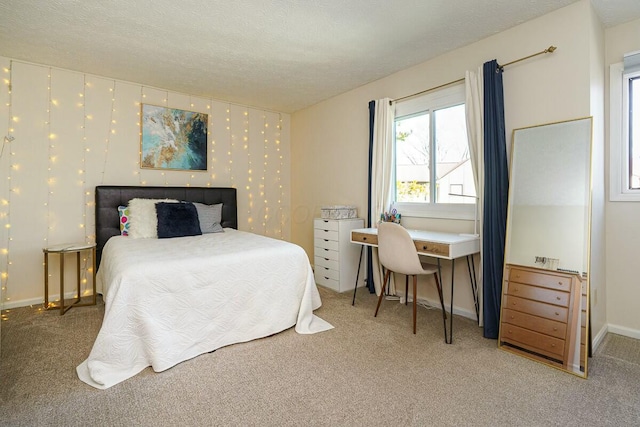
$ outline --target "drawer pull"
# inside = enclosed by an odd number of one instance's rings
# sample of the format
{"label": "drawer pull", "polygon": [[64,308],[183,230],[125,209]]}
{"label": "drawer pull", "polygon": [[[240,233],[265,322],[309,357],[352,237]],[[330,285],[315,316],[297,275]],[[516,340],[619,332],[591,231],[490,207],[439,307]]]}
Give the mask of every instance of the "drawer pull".
{"label": "drawer pull", "polygon": [[330,278],[325,276],[325,279],[330,280],[328,279]]}
{"label": "drawer pull", "polygon": [[556,331],[558,330],[557,327],[553,327],[553,330]]}
{"label": "drawer pull", "polygon": [[555,315],[557,316],[561,315],[557,312],[555,312]]}
{"label": "drawer pull", "polygon": [[515,302],[512,303],[514,306],[518,304]]}
{"label": "drawer pull", "polygon": [[562,286],[562,282],[560,280],[558,283],[559,286]]}
{"label": "drawer pull", "polygon": [[327,261],[330,259],[328,258],[323,258]]}
{"label": "drawer pull", "polygon": [[326,242],[330,241],[327,239],[326,239],[322,239]]}
{"label": "drawer pull", "polygon": [[558,295],[556,298],[557,300],[561,300],[561,299]]}
{"label": "drawer pull", "polygon": [[326,267],[325,267],[322,268],[326,268],[324,269],[328,271],[330,269]]}
{"label": "drawer pull", "polygon": [[423,245],[422,249],[425,250],[427,250],[427,246],[425,245]]}
{"label": "drawer pull", "polygon": [[552,342],[551,347],[555,347],[556,346],[554,342],[553,344]]}
{"label": "drawer pull", "polygon": [[512,319],[514,319],[516,317],[512,315],[512,316],[509,317]]}
{"label": "drawer pull", "polygon": [[330,249],[325,249],[323,250],[328,251]]}
{"label": "drawer pull", "polygon": [[365,241],[367,240],[367,237],[363,237],[362,240]]}

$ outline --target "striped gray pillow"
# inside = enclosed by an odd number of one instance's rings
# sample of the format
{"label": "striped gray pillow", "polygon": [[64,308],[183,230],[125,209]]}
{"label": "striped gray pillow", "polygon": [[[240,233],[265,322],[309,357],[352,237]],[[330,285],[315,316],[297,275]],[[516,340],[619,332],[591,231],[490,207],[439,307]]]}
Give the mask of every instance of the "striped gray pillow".
{"label": "striped gray pillow", "polygon": [[204,234],[209,233],[216,233],[224,231],[221,225],[222,217],[222,210],[223,204],[208,205],[200,203],[192,203],[196,208],[200,225],[201,232]]}

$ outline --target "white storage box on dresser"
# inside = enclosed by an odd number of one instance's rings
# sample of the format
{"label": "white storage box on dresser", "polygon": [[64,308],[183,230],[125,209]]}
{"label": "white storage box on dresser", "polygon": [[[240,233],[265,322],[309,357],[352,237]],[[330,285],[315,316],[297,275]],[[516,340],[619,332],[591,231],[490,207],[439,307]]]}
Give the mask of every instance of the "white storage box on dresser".
{"label": "white storage box on dresser", "polygon": [[[364,220],[359,218],[345,219],[329,219],[315,218],[314,223],[314,266],[315,280],[317,284],[339,292],[353,290],[355,283],[361,247],[350,242],[351,229],[364,228]],[[364,275],[360,274],[358,286],[364,286]]]}

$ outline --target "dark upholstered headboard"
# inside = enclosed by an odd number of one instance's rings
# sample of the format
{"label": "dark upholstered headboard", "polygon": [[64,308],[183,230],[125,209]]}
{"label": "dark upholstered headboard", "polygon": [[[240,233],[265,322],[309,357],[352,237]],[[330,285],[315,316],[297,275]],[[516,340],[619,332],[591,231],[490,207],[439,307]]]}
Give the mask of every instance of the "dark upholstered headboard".
{"label": "dark upholstered headboard", "polygon": [[223,203],[222,218],[222,227],[237,228],[237,197],[235,188],[213,187],[161,187],[139,186],[97,186],[95,193],[95,219],[97,255],[97,267],[100,262],[103,248],[109,238],[113,236],[120,235],[118,206],[126,206],[132,198],[146,198],[161,199],[168,198],[183,201],[211,204]]}

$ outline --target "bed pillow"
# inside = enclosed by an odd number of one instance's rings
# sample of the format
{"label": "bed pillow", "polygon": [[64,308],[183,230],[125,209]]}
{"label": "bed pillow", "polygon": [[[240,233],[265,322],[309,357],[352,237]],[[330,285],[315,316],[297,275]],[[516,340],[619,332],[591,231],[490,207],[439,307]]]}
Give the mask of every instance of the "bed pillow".
{"label": "bed pillow", "polygon": [[120,232],[122,236],[128,236],[129,234],[130,223],[129,218],[129,210],[127,206],[119,206],[118,208],[120,228]]}
{"label": "bed pillow", "polygon": [[212,233],[224,232],[224,231],[221,225],[222,219],[222,210],[223,204],[221,203],[213,205],[208,205],[200,203],[193,203],[197,211],[201,230],[203,234]]}
{"label": "bed pillow", "polygon": [[157,234],[158,238],[168,238],[189,236],[202,235],[199,223],[198,213],[195,207],[192,203],[174,203],[158,202],[155,206],[157,214]]}
{"label": "bed pillow", "polygon": [[149,199],[135,198],[130,200],[128,204],[129,212],[129,219],[130,223],[129,236],[133,238],[157,238],[157,224],[156,203],[160,202],[171,203],[177,203],[179,200],[169,199]]}

